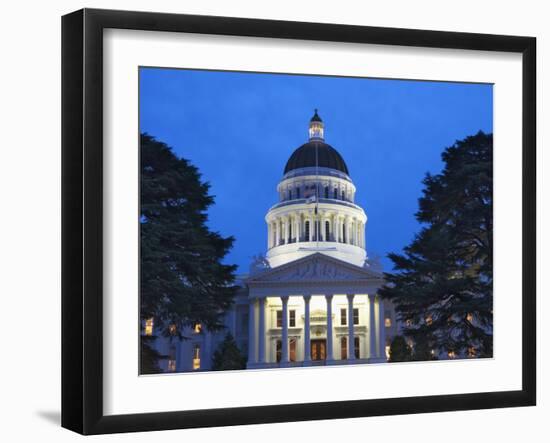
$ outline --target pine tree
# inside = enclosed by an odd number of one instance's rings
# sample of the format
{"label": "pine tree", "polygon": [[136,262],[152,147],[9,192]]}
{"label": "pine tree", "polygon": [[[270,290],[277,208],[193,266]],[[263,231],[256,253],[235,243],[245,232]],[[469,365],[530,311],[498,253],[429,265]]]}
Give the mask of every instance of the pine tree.
{"label": "pine tree", "polygon": [[404,248],[404,254],[389,254],[396,272],[384,275],[388,284],[381,290],[381,295],[394,303],[401,320],[405,323],[404,334],[420,343],[429,339],[436,353],[453,351],[458,355],[467,355],[474,351],[478,357],[492,356],[492,323],[493,293],[492,256],[493,244],[492,153],[493,135],[480,132],[445,149],[442,156],[445,165],[443,171],[436,175],[427,175],[423,182],[425,188],[419,202],[419,210],[415,218],[424,225],[410,245]]}
{"label": "pine tree", "polygon": [[157,338],[153,336],[142,336],[141,339],[140,371],[140,374],[153,374],[158,373],[161,371],[158,365],[159,360],[168,357],[161,354],[153,347],[153,341]]}
{"label": "pine tree", "polygon": [[185,327],[199,323],[211,331],[223,328],[222,315],[232,305],[235,289],[233,285],[236,266],[223,264],[222,260],[233,245],[233,237],[224,238],[207,227],[207,210],[215,201],[209,193],[209,184],[201,181],[201,176],[197,168],[184,159],[178,158],[167,145],[146,134],[142,134],[140,140],[141,175],[140,180],[140,235],[141,239],[140,260],[140,315],[142,320],[154,318],[155,334],[173,335],[170,325],[176,325],[177,335]]}
{"label": "pine tree", "polygon": [[213,355],[212,366],[212,370],[234,370],[245,369],[247,358],[242,354],[235,341],[232,335],[228,333],[223,341]]}
{"label": "pine tree", "polygon": [[412,352],[411,348],[407,343],[404,337],[400,335],[396,335],[393,339],[390,345],[389,356],[389,362],[401,362],[410,361],[412,358]]}

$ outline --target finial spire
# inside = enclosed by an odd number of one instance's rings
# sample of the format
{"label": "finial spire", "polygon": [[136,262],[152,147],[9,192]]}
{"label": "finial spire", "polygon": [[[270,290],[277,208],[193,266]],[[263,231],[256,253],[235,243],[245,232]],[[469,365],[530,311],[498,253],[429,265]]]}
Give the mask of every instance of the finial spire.
{"label": "finial spire", "polygon": [[309,128],[309,137],[310,141],[313,140],[319,140],[324,141],[324,125],[321,119],[318,114],[318,110],[316,107],[314,110],[314,114],[310,121]]}

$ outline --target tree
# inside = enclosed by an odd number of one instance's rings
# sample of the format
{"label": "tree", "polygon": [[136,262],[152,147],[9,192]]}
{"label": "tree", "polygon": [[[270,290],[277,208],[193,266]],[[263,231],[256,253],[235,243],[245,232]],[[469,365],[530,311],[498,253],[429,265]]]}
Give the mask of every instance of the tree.
{"label": "tree", "polygon": [[433,340],[430,339],[429,336],[418,334],[416,334],[416,340],[413,345],[412,352],[411,360],[416,361],[421,361],[436,360],[437,358],[433,344]]}
{"label": "tree", "polygon": [[209,184],[201,181],[201,176],[197,168],[184,159],[177,157],[167,145],[146,134],[141,134],[140,141],[141,176],[140,181],[140,228],[141,246],[140,315],[142,320],[154,318],[155,331],[167,336],[174,335],[174,325],[179,336],[182,328],[199,323],[211,331],[223,328],[222,315],[232,305],[235,289],[233,285],[236,266],[223,264],[222,260],[233,245],[233,237],[223,238],[219,233],[210,231],[207,225],[207,210],[215,201],[209,193]]}
{"label": "tree", "polygon": [[233,370],[246,369],[247,358],[242,354],[233,337],[229,332],[225,338],[213,355],[212,366],[212,370]]}
{"label": "tree", "polygon": [[152,342],[157,338],[153,336],[142,336],[141,339],[140,371],[140,374],[152,374],[159,373],[160,369],[157,362],[161,359],[166,358],[166,356],[161,354],[153,348]]}
{"label": "tree", "polygon": [[475,353],[479,356],[492,356],[492,320],[493,298],[492,252],[493,246],[492,152],[493,140],[492,134],[479,133],[459,141],[444,150],[442,157],[445,164],[442,173],[435,175],[427,175],[423,182],[424,188],[416,218],[423,226],[410,245],[404,248],[404,254],[389,254],[396,272],[385,274],[387,284],[381,291],[382,296],[392,301],[401,320],[405,322],[404,334],[419,343],[425,342],[428,338],[435,351],[452,351],[459,355]]}
{"label": "tree", "polygon": [[412,358],[412,352],[410,347],[403,336],[397,334],[393,339],[390,345],[389,356],[389,362],[399,362],[410,361]]}

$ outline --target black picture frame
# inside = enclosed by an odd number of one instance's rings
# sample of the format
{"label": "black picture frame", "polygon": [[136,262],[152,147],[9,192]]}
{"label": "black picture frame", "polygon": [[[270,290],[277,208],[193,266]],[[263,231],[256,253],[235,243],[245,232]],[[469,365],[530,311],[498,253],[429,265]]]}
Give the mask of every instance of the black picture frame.
{"label": "black picture frame", "polygon": [[[526,37],[431,31],[190,15],[84,9],[64,16],[62,20],[62,426],[83,434],[94,434],[265,423],[509,407],[536,405],[536,75],[536,38]],[[102,146],[103,128],[103,31],[109,28],[325,41],[508,52],[522,54],[523,74],[522,121],[523,195],[522,320],[522,389],[514,391],[295,404],[106,416],[103,412],[102,274],[103,262],[103,150]]]}

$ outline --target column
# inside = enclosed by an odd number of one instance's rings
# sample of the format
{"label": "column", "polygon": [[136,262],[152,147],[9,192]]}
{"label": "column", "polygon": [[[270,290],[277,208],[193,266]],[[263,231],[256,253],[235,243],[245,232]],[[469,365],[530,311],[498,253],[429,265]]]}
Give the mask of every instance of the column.
{"label": "column", "polygon": [[374,301],[375,296],[368,294],[369,304],[369,323],[368,327],[369,339],[369,358],[376,358],[376,329],[375,310],[375,306]]}
{"label": "column", "polygon": [[355,360],[354,343],[354,332],[353,309],[353,304],[354,294],[347,294],[348,304],[348,338],[347,342],[348,354],[348,360]]}
{"label": "column", "polygon": [[377,303],[378,315],[378,324],[377,330],[379,335],[378,340],[378,357],[385,360],[386,359],[385,352],[385,320],[384,303],[383,299],[378,295],[376,298]]}
{"label": "column", "polygon": [[278,218],[276,218],[275,223],[275,235],[276,233],[275,241],[275,245],[273,246],[278,246],[280,242],[280,222]]}
{"label": "column", "polygon": [[256,299],[252,298],[249,301],[249,323],[248,346],[248,365],[256,363],[256,347],[255,336],[256,338],[255,329],[255,309]]}
{"label": "column", "polygon": [[308,295],[303,296],[304,302],[304,318],[305,322],[304,327],[304,361],[307,362],[311,361],[311,353],[310,330],[310,302],[312,296]]}
{"label": "column", "polygon": [[300,224],[301,215],[298,213],[295,218],[296,227],[295,229],[295,233],[296,241],[299,242],[300,240],[301,233]]}
{"label": "column", "polygon": [[286,297],[281,297],[282,303],[282,335],[281,358],[281,363],[284,364],[289,362],[289,352],[288,354],[289,349],[288,342],[288,302],[289,296],[284,296]]}
{"label": "column", "polygon": [[258,363],[265,363],[266,359],[265,358],[265,298],[259,298],[259,313],[258,338],[259,342],[258,351]]}
{"label": "column", "polygon": [[315,227],[313,223],[313,217],[310,215],[308,215],[309,227],[309,234],[308,241],[311,242],[313,238],[313,234]]}
{"label": "column", "polygon": [[326,302],[327,308],[326,310],[327,314],[327,350],[326,359],[329,361],[333,360],[333,328],[332,309],[332,305],[333,295],[325,295]]}
{"label": "column", "polygon": [[271,243],[272,239],[271,234],[271,224],[269,221],[268,225],[267,240],[267,248],[270,249],[271,247]]}

